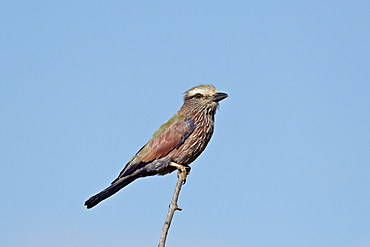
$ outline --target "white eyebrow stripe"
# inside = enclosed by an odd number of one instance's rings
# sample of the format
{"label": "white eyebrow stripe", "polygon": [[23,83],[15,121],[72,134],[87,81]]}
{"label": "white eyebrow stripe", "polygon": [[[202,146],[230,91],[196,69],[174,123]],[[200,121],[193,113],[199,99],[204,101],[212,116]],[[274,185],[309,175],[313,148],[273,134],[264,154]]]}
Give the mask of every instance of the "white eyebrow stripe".
{"label": "white eyebrow stripe", "polygon": [[212,96],[217,93],[217,89],[213,86],[209,85],[201,85],[196,87],[195,87],[185,92],[185,94],[189,97],[191,97],[199,93],[205,96]]}

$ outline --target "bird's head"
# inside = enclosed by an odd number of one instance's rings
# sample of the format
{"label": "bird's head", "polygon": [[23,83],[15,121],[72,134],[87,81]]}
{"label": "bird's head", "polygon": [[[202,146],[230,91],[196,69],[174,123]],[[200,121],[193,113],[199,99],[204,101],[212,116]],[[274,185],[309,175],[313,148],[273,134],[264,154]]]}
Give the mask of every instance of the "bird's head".
{"label": "bird's head", "polygon": [[218,92],[216,88],[212,85],[200,85],[187,90],[184,94],[184,105],[185,105],[199,109],[199,108],[202,109],[206,110],[210,113],[214,113],[218,106],[218,102],[228,97],[229,96],[225,93]]}

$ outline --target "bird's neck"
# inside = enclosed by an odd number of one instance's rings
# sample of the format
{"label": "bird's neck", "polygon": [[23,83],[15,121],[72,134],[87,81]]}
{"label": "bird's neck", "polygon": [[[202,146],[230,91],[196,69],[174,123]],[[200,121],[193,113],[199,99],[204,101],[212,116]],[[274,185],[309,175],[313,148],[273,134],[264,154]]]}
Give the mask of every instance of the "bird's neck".
{"label": "bird's neck", "polygon": [[206,106],[208,105],[197,105],[196,107],[187,105],[188,104],[184,104],[180,109],[177,114],[186,115],[192,118],[195,123],[197,127],[204,126],[213,127],[214,123],[214,117],[216,109],[208,107]]}

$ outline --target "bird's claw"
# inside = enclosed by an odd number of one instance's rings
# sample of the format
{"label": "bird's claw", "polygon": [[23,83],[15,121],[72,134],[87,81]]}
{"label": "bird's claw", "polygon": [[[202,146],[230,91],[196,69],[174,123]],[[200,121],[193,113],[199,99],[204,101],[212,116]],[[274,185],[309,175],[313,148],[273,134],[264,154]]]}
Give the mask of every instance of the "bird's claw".
{"label": "bird's claw", "polygon": [[187,175],[191,174],[190,173],[191,167],[186,165],[181,165],[173,162],[172,161],[169,165],[174,167],[178,169],[178,177],[181,172],[183,175],[183,184],[187,183],[186,182]]}

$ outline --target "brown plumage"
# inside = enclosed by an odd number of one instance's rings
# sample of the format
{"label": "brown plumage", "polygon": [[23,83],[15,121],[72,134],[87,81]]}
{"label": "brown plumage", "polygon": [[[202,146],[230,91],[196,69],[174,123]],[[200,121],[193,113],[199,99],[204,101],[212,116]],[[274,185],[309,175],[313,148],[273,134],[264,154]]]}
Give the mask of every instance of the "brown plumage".
{"label": "brown plumage", "polygon": [[218,102],[229,96],[224,93],[219,93],[215,87],[211,85],[202,85],[192,88],[185,92],[184,103],[178,112],[158,129],[151,138],[131,159],[126,165],[119,175],[108,188],[97,194],[85,202],[85,207],[90,208],[112,195],[138,178],[155,175],[165,175],[177,169],[171,163],[187,166],[197,158],[205,149],[213,133],[214,127],[214,116],[218,106]]}

